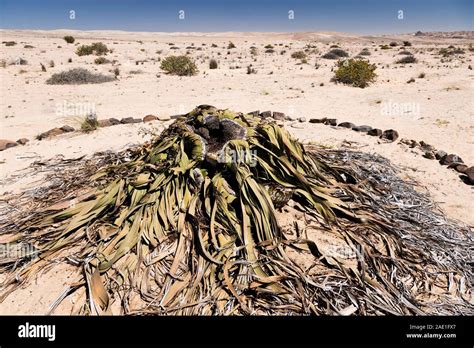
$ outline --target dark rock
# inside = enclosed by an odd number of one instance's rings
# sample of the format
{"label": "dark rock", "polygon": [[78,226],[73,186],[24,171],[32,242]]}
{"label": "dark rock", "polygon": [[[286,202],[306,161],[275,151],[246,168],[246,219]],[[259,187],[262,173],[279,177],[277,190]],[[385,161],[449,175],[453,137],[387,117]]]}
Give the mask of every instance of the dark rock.
{"label": "dark rock", "polygon": [[455,163],[464,163],[462,159],[463,158],[461,158],[455,154],[450,154],[445,156],[440,159],[440,164],[443,165],[449,165]]}
{"label": "dark rock", "polygon": [[259,116],[260,113],[258,109],[257,111],[253,111],[248,113],[248,115],[254,116],[255,117]]}
{"label": "dark rock", "polygon": [[425,141],[420,141],[420,145],[423,151],[430,151],[434,152],[436,151],[435,147],[431,145],[424,142]]}
{"label": "dark rock", "polygon": [[357,126],[352,128],[352,130],[359,132],[367,132],[373,129],[371,126],[365,125],[361,125],[363,126]]}
{"label": "dark rock", "polygon": [[392,142],[397,140],[399,136],[398,132],[396,130],[390,129],[389,130],[385,130],[380,137],[382,139],[388,140]]}
{"label": "dark rock", "polygon": [[143,122],[149,122],[157,120],[159,120],[159,118],[157,116],[153,115],[149,114],[151,115],[147,115],[143,118]]}
{"label": "dark rock", "polygon": [[382,134],[382,130],[377,128],[373,129],[372,129],[366,133],[371,136],[375,136],[380,137]]}
{"label": "dark rock", "polygon": [[310,118],[309,123],[322,123],[326,122],[327,118],[316,119],[314,118],[312,119],[311,120]]}
{"label": "dark rock", "polygon": [[299,116],[298,121],[302,123],[305,122],[306,122],[306,118],[304,117],[300,117]]}
{"label": "dark rock", "polygon": [[0,139],[0,151],[2,151],[9,148],[14,147],[18,145],[18,143],[13,141],[2,139]]}
{"label": "dark rock", "polygon": [[59,128],[55,128],[51,129],[38,135],[36,139],[41,140],[59,135],[64,133],[64,131]]}
{"label": "dark rock", "polygon": [[[101,119],[103,120],[98,120],[98,126],[101,127],[108,127],[113,125],[110,120],[111,119]],[[119,122],[120,124],[120,121]]]}
{"label": "dark rock", "polygon": [[119,123],[126,124],[141,123],[142,121],[142,119],[139,119],[131,117],[125,117],[127,118],[123,118],[119,121],[121,122]]}
{"label": "dark rock", "polygon": [[435,156],[437,160],[441,160],[443,157],[447,156],[447,153],[445,152],[446,151],[440,150],[436,152]]}
{"label": "dark rock", "polygon": [[465,172],[468,168],[468,166],[464,164],[460,163],[454,163],[450,165],[449,164],[448,168],[451,168],[460,173],[465,173]]}
{"label": "dark rock", "polygon": [[109,118],[108,120],[111,124],[112,125],[116,125],[120,124],[120,121],[118,119],[114,118]]}
{"label": "dark rock", "polygon": [[467,168],[465,172],[464,173],[468,178],[470,183],[473,184],[474,184],[474,166],[470,166],[472,167]]}
{"label": "dark rock", "polygon": [[60,127],[60,131],[61,130],[66,133],[69,132],[73,132],[76,130],[72,127],[67,125]]}
{"label": "dark rock", "polygon": [[435,154],[431,151],[427,151],[423,154],[423,158],[424,157],[428,159],[433,160],[435,159]]}
{"label": "dark rock", "polygon": [[337,119],[326,119],[324,123],[326,125],[336,126],[337,124]]}
{"label": "dark rock", "polygon": [[16,142],[19,144],[24,145],[28,142],[29,142],[29,139],[25,138],[20,138],[22,139],[18,139]]}
{"label": "dark rock", "polygon": [[214,115],[207,115],[204,119],[204,123],[206,128],[210,130],[219,130],[220,128],[220,122],[218,117]]}
{"label": "dark rock", "polygon": [[354,124],[350,122],[343,122],[339,124],[338,123],[338,127],[348,128],[351,129],[355,127],[355,124]]}
{"label": "dark rock", "polygon": [[276,120],[284,121],[285,119],[285,114],[281,112],[273,112],[272,117]]}
{"label": "dark rock", "polygon": [[201,128],[198,128],[198,132],[201,136],[207,140],[211,139],[210,138],[210,134],[208,129],[203,127],[199,127]]}
{"label": "dark rock", "polygon": [[270,111],[265,111],[261,113],[260,112],[260,117],[263,118],[267,118],[272,117],[272,112]]}

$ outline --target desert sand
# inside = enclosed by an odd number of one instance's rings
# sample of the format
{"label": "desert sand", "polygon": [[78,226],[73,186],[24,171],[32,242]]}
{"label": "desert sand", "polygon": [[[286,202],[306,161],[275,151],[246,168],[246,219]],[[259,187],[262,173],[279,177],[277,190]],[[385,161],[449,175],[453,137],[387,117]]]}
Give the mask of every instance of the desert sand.
{"label": "desert sand", "polygon": [[[471,32],[458,38],[447,35],[398,35],[369,37],[337,33],[172,33],[138,33],[107,31],[24,31],[0,30],[1,41],[16,41],[16,45],[9,47],[2,44],[0,59],[7,63],[0,70],[0,138],[14,141],[26,137],[30,142],[0,152],[0,194],[4,197],[35,185],[41,174],[23,176],[22,171],[35,161],[48,159],[58,155],[74,158],[106,150],[120,150],[147,140],[140,130],[153,128],[159,131],[171,123],[168,116],[186,113],[202,103],[244,112],[269,110],[283,112],[294,120],[282,123],[293,135],[304,143],[316,143],[335,148],[345,147],[378,154],[389,159],[400,168],[400,175],[415,182],[419,190],[430,194],[448,219],[456,219],[474,228],[474,188],[462,181],[459,173],[422,156],[423,152],[398,142],[402,138],[425,142],[447,152],[459,155],[468,166],[474,165],[474,110],[472,61],[474,54],[469,48],[474,42]],[[18,313],[43,314],[62,291],[66,281],[77,277],[67,266],[61,265],[38,277],[37,282],[13,294],[0,304],[0,314]],[[364,47],[372,53],[368,59],[377,66],[377,80],[367,88],[361,89],[331,82],[335,61],[320,58],[335,44],[355,57]],[[43,140],[35,140],[37,135],[52,128],[69,125],[77,129],[87,107],[93,107],[99,119],[132,117],[139,118],[152,114],[162,119],[148,123],[124,124],[99,129],[90,133],[74,132]],[[113,76],[112,69],[119,68],[120,73],[116,81],[99,84],[49,86],[45,82],[52,74],[77,67]],[[400,139],[390,143],[349,129],[307,122],[313,118],[336,118],[338,123],[345,122],[399,131]],[[192,77],[169,76],[162,71],[158,59],[187,52],[195,60],[200,72]],[[114,51],[105,57],[113,63],[94,65],[95,56],[76,56],[76,46],[101,41]],[[412,47],[406,47],[419,61],[414,64],[395,64],[403,41],[411,41]],[[451,45],[462,48],[466,53],[442,59],[438,51]],[[305,49],[309,46],[307,64],[291,57],[291,53]],[[74,305],[69,300],[55,312],[67,314]],[[396,41],[399,45],[382,51],[379,45]],[[70,34],[76,38],[75,44],[67,44],[62,38]],[[219,68],[210,70],[208,61],[213,58],[217,60]],[[273,45],[275,53],[265,53],[264,45]],[[259,52],[255,57],[250,54],[250,46],[255,46]],[[251,64],[257,74],[247,74],[247,67]],[[14,64],[20,58],[27,60],[25,65]],[[235,44],[236,49],[226,49],[230,41]]]}

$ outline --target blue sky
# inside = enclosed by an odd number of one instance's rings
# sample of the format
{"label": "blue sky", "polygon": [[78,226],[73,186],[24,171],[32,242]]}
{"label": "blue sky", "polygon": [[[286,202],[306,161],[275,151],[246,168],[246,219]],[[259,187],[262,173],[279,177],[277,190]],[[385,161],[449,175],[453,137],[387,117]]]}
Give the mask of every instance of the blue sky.
{"label": "blue sky", "polygon": [[[272,31],[281,32],[325,30],[366,34],[403,33],[418,31],[440,31],[473,30],[473,0],[281,0],[172,0],[99,0],[0,0],[0,28],[29,29],[79,29],[86,30],[108,29],[138,31],[163,31],[167,32],[186,31],[216,32],[233,31]],[[178,14],[180,10],[185,10],[185,20],[179,20]],[[294,10],[294,20],[287,19],[289,10]],[[69,10],[74,10],[76,17],[73,21],[69,17]],[[399,10],[403,11],[403,19],[397,19]]]}

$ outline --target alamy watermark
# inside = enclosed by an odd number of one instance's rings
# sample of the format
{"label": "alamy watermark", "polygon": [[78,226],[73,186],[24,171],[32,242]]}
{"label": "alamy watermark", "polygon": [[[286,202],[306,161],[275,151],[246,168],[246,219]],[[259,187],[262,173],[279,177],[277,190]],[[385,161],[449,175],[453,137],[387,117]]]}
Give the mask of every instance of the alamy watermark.
{"label": "alamy watermark", "polygon": [[81,116],[95,113],[95,103],[87,102],[70,102],[65,100],[61,103],[56,103],[56,115],[61,116]]}
{"label": "alamy watermark", "polygon": [[386,101],[388,102],[382,102],[380,108],[381,106],[381,114],[384,116],[406,116],[404,115],[413,116],[420,116],[420,104],[413,102],[405,102],[403,103],[399,102],[395,102],[391,100]]}
{"label": "alamy watermark", "polygon": [[245,149],[247,150],[227,150],[219,152],[218,161],[219,163],[223,163],[230,164],[228,163],[236,164],[240,164],[244,163],[251,167],[255,167],[257,164],[257,150]]}

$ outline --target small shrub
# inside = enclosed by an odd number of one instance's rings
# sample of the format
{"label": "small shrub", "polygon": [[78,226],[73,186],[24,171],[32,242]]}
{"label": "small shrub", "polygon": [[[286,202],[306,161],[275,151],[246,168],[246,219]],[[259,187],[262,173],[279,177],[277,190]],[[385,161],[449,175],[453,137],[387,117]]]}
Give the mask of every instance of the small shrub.
{"label": "small shrub", "polygon": [[392,47],[394,47],[398,46],[397,42],[390,42],[390,44],[388,44]]}
{"label": "small shrub", "polygon": [[81,124],[81,129],[82,131],[87,133],[97,129],[99,127],[99,123],[97,119],[97,117],[95,113],[89,113],[84,119]]}
{"label": "small shrub", "polygon": [[218,68],[218,64],[216,60],[215,59],[211,59],[209,63],[209,68],[212,69],[216,69]]}
{"label": "small shrub", "polygon": [[3,44],[4,42],[5,46],[9,47],[14,46],[17,44],[15,41],[4,41]]}
{"label": "small shrub", "polygon": [[397,54],[402,55],[414,55],[410,52],[405,50],[401,51]]}
{"label": "small shrub", "polygon": [[403,45],[406,47],[408,47],[412,46],[411,42],[407,41],[403,41]]}
{"label": "small shrub", "polygon": [[334,80],[338,82],[356,87],[364,88],[374,81],[377,75],[375,73],[376,68],[375,64],[371,64],[367,61],[363,60],[348,59],[350,60],[340,61],[337,64],[337,69],[335,72]]}
{"label": "small shrub", "polygon": [[76,53],[77,55],[81,56],[94,54],[100,56],[110,52],[106,45],[101,42],[97,42],[90,45],[82,45],[77,48]]}
{"label": "small shrub", "polygon": [[264,46],[265,49],[270,49],[274,48],[274,46],[270,44],[266,44],[268,45]]}
{"label": "small shrub", "polygon": [[457,48],[452,51],[454,55],[455,54],[465,54],[465,51],[464,50],[460,48]]}
{"label": "small shrub", "polygon": [[52,59],[49,63],[49,67],[52,68],[56,65],[55,64],[53,60]]}
{"label": "small shrub", "polygon": [[82,45],[77,48],[76,53],[78,56],[82,56],[89,55],[93,54],[93,50],[91,46],[86,45]]}
{"label": "small shrub", "polygon": [[250,48],[250,53],[253,57],[254,56],[258,55],[258,51],[256,47],[254,47],[254,46]]}
{"label": "small shrub", "polygon": [[28,63],[28,61],[27,60],[20,57],[17,58],[13,61],[10,62],[9,65],[27,65]]}
{"label": "small shrub", "polygon": [[408,55],[396,61],[397,64],[405,64],[416,63],[417,61],[417,59],[412,55]]}
{"label": "small shrub", "polygon": [[410,78],[407,82],[407,84],[409,84],[415,82],[415,79],[414,78]]}
{"label": "small shrub", "polygon": [[275,53],[275,50],[273,49],[267,49],[266,48],[265,53],[271,54]]}
{"label": "small shrub", "polygon": [[349,56],[347,52],[341,49],[338,48],[334,49],[333,49],[329,52],[332,53],[338,56],[339,57],[347,57]]}
{"label": "small shrub", "polygon": [[232,49],[236,48],[236,47],[233,42],[229,42],[228,47],[227,45],[227,49]]}
{"label": "small shrub", "polygon": [[45,66],[41,63],[40,62],[42,72],[46,72],[47,70]]}
{"label": "small shrub", "polygon": [[94,60],[94,63],[98,65],[103,64],[110,63],[110,61],[104,57],[99,57]]}
{"label": "small shrub", "polygon": [[364,49],[358,54],[361,56],[369,56],[372,54],[367,50],[369,49]]}
{"label": "small shrub", "polygon": [[249,65],[248,67],[247,65],[247,74],[256,74],[256,70],[251,66],[253,65]]}
{"label": "small shrub", "polygon": [[186,56],[183,55],[179,56],[171,56],[167,57],[163,60],[161,64],[161,68],[169,74],[173,75],[184,76],[189,76],[196,75],[198,71],[196,64],[192,60],[192,59]]}
{"label": "small shrub", "polygon": [[70,69],[70,70],[54,74],[46,81],[46,84],[53,85],[64,85],[71,84],[69,85],[82,84],[95,84],[109,82],[114,80],[113,77],[100,74],[96,74],[92,73],[85,69],[81,68]]}
{"label": "small shrub", "polygon": [[31,45],[26,44],[28,45],[24,45],[25,50],[26,49],[31,49],[35,47]]}
{"label": "small shrub", "polygon": [[68,63],[72,63],[72,58],[68,58]]}
{"label": "small shrub", "polygon": [[120,74],[120,70],[117,66],[114,70],[113,68],[113,72],[116,79]]}
{"label": "small shrub", "polygon": [[217,48],[219,46],[217,45],[213,43],[214,44],[211,44],[212,49],[213,48]]}
{"label": "small shrub", "polygon": [[380,45],[380,48],[384,50],[389,49],[391,49],[391,47],[387,45]]}
{"label": "small shrub", "polygon": [[98,43],[93,43],[91,46],[93,50],[94,54],[99,55],[103,55],[109,52],[110,51],[107,47],[106,45],[101,42],[96,42]]}
{"label": "small shrub", "polygon": [[63,40],[64,39],[68,44],[71,44],[75,42],[75,38],[72,36],[64,36]]}
{"label": "small shrub", "polygon": [[340,57],[336,55],[336,54],[328,52],[329,53],[324,54],[321,58],[328,59],[334,60],[339,58]]}
{"label": "small shrub", "polygon": [[323,58],[328,59],[337,59],[343,57],[348,57],[348,53],[342,49],[336,48],[331,50],[330,51],[322,56]]}
{"label": "small shrub", "polygon": [[421,78],[425,78],[426,74],[424,73],[420,73],[418,77],[418,78],[423,79]]}
{"label": "small shrub", "polygon": [[291,55],[292,58],[297,59],[305,59],[307,56],[305,52],[301,51],[296,51],[298,52],[293,52]]}
{"label": "small shrub", "polygon": [[5,68],[6,68],[7,64],[6,60],[5,59],[1,59],[0,62],[0,67]]}

